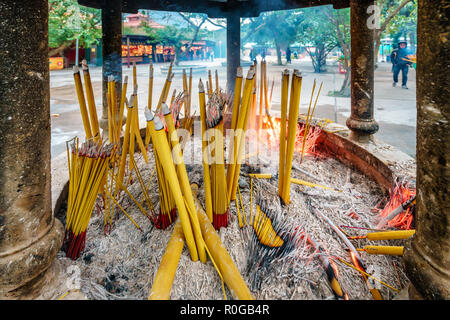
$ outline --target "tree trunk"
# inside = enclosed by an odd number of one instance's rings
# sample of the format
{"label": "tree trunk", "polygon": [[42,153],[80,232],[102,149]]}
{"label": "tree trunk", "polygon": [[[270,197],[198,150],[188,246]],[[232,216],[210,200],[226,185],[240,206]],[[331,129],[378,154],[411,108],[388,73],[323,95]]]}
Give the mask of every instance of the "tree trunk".
{"label": "tree trunk", "polygon": [[275,41],[277,56],[277,63],[278,65],[282,65],[281,48],[281,47],[278,41],[276,39]]}
{"label": "tree trunk", "polygon": [[377,64],[378,60],[378,55],[379,49],[381,45],[381,37],[382,31],[380,30],[375,30],[374,35],[375,48],[374,49],[374,56],[375,70],[378,66]]}
{"label": "tree trunk", "polygon": [[351,80],[350,73],[350,68],[346,68],[346,72],[344,80],[341,87],[339,91],[339,95],[342,96],[349,96],[350,94],[350,78]]}

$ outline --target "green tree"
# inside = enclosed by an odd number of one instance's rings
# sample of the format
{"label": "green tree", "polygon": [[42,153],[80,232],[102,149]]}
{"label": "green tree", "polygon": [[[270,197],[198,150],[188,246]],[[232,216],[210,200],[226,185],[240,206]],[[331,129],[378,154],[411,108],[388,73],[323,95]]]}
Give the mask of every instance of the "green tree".
{"label": "green tree", "polygon": [[200,14],[190,13],[188,14],[179,12],[178,14],[188,23],[187,27],[182,27],[178,25],[168,25],[160,29],[154,29],[147,25],[143,25],[143,28],[147,35],[153,38],[155,42],[158,42],[164,45],[174,47],[175,55],[175,65],[179,65],[179,58],[183,52],[182,48],[184,45],[186,53],[201,34],[201,28],[208,18],[206,14]]}
{"label": "green tree", "polygon": [[78,37],[80,46],[89,47],[98,42],[101,37],[101,10],[80,6],[76,0],[49,0],[49,47],[52,48],[49,52],[49,57],[60,53],[75,43]]}
{"label": "green tree", "polygon": [[295,41],[296,37],[296,25],[299,19],[297,10],[286,10],[282,11],[262,12],[259,17],[249,19],[247,23],[243,25],[243,36],[241,41],[242,45],[249,41],[253,41],[259,44],[264,45],[268,43],[273,43],[276,49],[278,66],[282,64],[281,49],[285,48]]}
{"label": "green tree", "polygon": [[326,58],[331,51],[339,45],[337,30],[340,30],[330,19],[328,15],[330,11],[328,7],[321,6],[321,7],[310,8],[302,10],[302,18],[298,25],[297,40],[306,47],[306,51],[311,58],[314,72],[319,73],[323,72],[326,64]]}
{"label": "green tree", "polygon": [[338,10],[333,9],[332,6],[328,6],[324,12],[328,19],[333,24],[335,28],[337,41],[339,49],[342,51],[343,58],[342,61],[343,65],[343,69],[346,71],[344,80],[338,94],[342,96],[350,96],[350,74],[351,70],[350,65],[351,52],[350,33],[350,10],[349,8]]}

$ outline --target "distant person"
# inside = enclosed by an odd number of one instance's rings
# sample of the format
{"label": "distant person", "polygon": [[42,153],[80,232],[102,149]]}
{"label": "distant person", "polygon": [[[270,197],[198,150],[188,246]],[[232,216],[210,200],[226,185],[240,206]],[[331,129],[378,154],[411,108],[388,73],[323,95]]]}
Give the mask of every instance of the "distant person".
{"label": "distant person", "polygon": [[253,61],[255,57],[253,47],[250,51],[250,55],[249,53],[250,56],[250,60]]}
{"label": "distant person", "polygon": [[291,51],[289,47],[287,47],[286,52],[286,57],[287,63],[291,63]]}
{"label": "distant person", "polygon": [[263,49],[262,52],[261,56],[263,60],[265,60],[266,54],[265,49]]}
{"label": "distant person", "polygon": [[294,57],[294,59],[298,59],[298,55],[297,51],[294,51],[294,55],[293,53]]}
{"label": "distant person", "polygon": [[398,77],[401,70],[402,74],[402,89],[408,89],[407,84],[407,77],[409,69],[412,63],[404,59],[408,59],[409,52],[407,49],[407,41],[401,40],[398,44],[398,48],[391,53],[390,58],[393,65],[393,87],[396,87],[398,82]]}

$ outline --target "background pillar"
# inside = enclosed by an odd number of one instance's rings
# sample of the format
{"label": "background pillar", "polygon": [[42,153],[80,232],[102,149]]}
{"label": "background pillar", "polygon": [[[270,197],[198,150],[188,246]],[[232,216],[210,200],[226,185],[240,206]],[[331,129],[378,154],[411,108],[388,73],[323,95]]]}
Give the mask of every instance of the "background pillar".
{"label": "background pillar", "polygon": [[346,123],[351,132],[351,138],[358,141],[364,142],[370,139],[371,135],[377,132],[379,128],[378,124],[374,119],[374,30],[368,27],[368,21],[373,20],[373,12],[367,10],[369,6],[374,4],[374,0],[350,0],[351,10],[351,114]]}
{"label": "background pillar", "polygon": [[227,90],[234,91],[235,83],[235,79],[237,67],[240,66],[240,17],[236,15],[231,15],[226,18],[227,20]]}
{"label": "background pillar", "polygon": [[450,58],[449,9],[448,1],[422,0],[418,2],[417,101],[417,181],[416,234],[410,245],[405,251],[404,259],[406,271],[412,285],[410,292],[411,299],[415,297],[411,293],[418,292],[424,299],[450,299],[450,209],[449,198],[450,172],[449,168],[450,156],[450,143],[449,134],[450,108],[449,79],[450,71],[449,62]]}
{"label": "background pillar", "polygon": [[100,126],[103,130],[103,134],[107,136],[108,126],[107,92],[108,76],[113,75],[116,82],[116,89],[118,105],[120,101],[122,84],[122,52],[121,48],[122,42],[122,0],[111,0],[104,3],[105,5],[102,9],[102,54],[103,58],[102,63],[102,88],[103,108],[102,117],[100,121]]}
{"label": "background pillar", "polygon": [[21,287],[40,276],[50,266],[61,246],[64,233],[62,224],[53,217],[51,204],[50,149],[50,102],[48,44],[48,2],[44,0],[29,1],[0,1],[0,42],[2,46],[0,53],[0,298],[12,290]]}

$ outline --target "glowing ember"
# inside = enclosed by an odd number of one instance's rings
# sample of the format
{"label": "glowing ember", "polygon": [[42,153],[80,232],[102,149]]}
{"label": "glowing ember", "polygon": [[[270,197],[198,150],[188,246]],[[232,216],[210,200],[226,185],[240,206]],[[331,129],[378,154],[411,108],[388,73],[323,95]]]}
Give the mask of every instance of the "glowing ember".
{"label": "glowing ember", "polygon": [[[394,189],[389,191],[390,195],[390,199],[389,201],[379,215],[380,219],[385,217],[389,215],[392,211],[416,195],[416,189],[412,188],[409,188],[408,183],[397,183],[394,188]],[[414,205],[405,211],[401,213],[388,222],[388,227],[393,227],[399,229],[407,230],[412,229]]]}
{"label": "glowing ember", "polygon": [[[280,119],[272,118],[274,128],[272,128],[267,116],[263,118],[264,127],[267,128],[266,133],[268,141],[269,147],[273,144],[278,145],[279,138],[280,134]],[[315,154],[316,139],[320,136],[322,130],[318,127],[310,127],[309,131],[307,135],[305,146],[305,155],[311,155]],[[300,123],[297,124],[295,147],[295,152],[301,152],[304,137],[304,133],[305,125]]]}

